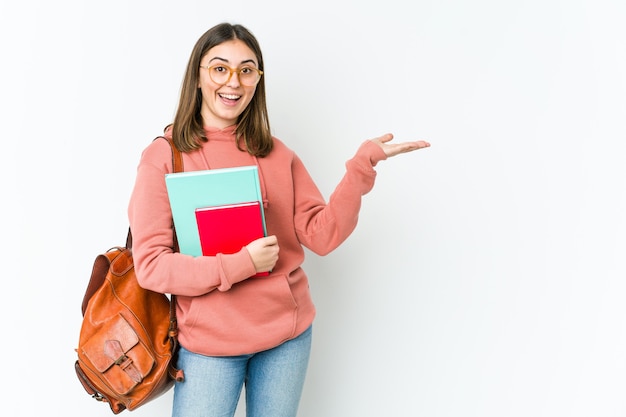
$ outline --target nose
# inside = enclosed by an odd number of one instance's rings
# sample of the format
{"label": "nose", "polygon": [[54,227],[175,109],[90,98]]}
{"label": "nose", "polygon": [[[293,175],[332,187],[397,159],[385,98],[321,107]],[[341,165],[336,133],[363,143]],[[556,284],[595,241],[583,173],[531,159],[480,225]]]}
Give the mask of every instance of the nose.
{"label": "nose", "polygon": [[227,83],[226,84],[227,86],[235,88],[240,86],[239,74],[240,73],[236,71],[232,71],[230,75],[230,77]]}

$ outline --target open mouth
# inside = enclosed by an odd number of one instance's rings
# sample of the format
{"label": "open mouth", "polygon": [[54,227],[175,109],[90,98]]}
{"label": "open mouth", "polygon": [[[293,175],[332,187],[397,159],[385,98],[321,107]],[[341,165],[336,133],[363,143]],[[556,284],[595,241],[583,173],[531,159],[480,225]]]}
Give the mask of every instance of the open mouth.
{"label": "open mouth", "polygon": [[241,96],[240,95],[232,94],[227,94],[219,93],[219,97],[223,99],[228,101],[235,102],[241,98]]}

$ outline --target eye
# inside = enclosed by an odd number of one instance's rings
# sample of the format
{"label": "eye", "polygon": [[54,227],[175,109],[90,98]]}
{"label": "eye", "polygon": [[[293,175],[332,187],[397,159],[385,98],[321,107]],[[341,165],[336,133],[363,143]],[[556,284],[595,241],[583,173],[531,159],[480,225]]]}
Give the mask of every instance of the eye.
{"label": "eye", "polygon": [[255,71],[252,68],[248,67],[244,67],[240,69],[241,74],[248,75],[253,73]]}
{"label": "eye", "polygon": [[229,71],[223,66],[214,66],[212,70],[218,73],[223,73]]}

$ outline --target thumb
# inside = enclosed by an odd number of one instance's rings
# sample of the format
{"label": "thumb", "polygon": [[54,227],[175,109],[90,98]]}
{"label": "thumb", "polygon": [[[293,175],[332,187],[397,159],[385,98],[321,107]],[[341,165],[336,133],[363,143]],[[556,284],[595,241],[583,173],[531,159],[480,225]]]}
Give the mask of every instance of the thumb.
{"label": "thumb", "polygon": [[392,140],[393,138],[393,134],[389,133],[387,133],[375,139],[377,140],[381,143],[386,143]]}
{"label": "thumb", "polygon": [[272,246],[277,244],[277,237],[274,235],[270,235],[272,236],[267,236],[265,239],[265,246]]}

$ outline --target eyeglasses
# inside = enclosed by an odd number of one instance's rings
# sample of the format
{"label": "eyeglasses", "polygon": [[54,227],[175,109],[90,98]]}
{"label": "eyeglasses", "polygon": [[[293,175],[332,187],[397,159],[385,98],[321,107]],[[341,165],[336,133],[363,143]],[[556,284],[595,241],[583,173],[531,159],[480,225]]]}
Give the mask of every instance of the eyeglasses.
{"label": "eyeglasses", "polygon": [[212,66],[200,66],[200,67],[208,70],[211,80],[217,84],[224,85],[228,83],[235,72],[238,75],[239,81],[242,85],[249,86],[255,86],[259,81],[263,73],[264,72],[256,68],[247,66],[241,68],[235,69],[222,65],[216,65]]}

